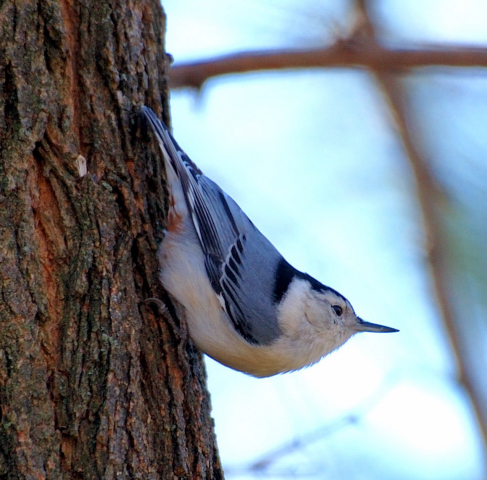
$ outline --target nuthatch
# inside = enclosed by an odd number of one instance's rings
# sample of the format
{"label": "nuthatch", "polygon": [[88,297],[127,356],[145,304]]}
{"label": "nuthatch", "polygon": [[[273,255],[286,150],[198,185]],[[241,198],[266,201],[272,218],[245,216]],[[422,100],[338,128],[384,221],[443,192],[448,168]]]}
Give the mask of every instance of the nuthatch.
{"label": "nuthatch", "polygon": [[190,337],[203,352],[226,366],[259,377],[264,377],[295,370],[311,365],[346,342],[354,334],[360,332],[396,332],[396,329],[367,322],[356,315],[350,303],[343,295],[290,265],[270,242],[254,225],[231,197],[201,172],[174,140],[168,129],[147,106],[142,109],[156,136],[165,160],[167,179],[171,197],[168,218],[167,231],[159,249],[160,277],[163,287],[185,307]]}

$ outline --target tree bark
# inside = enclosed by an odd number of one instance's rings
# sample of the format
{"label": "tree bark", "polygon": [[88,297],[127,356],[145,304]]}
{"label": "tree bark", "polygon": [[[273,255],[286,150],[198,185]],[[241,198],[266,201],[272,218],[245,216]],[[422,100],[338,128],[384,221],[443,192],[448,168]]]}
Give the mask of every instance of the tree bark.
{"label": "tree bark", "polygon": [[0,0],[0,456],[0,479],[129,479],[223,478],[217,452],[201,355],[192,349],[184,324],[176,315],[160,314],[155,307],[141,303],[148,297],[166,298],[158,280],[157,245],[165,225],[165,198],[161,155],[140,128],[139,106],[145,103],[168,116],[163,12],[157,0],[122,1],[88,0]]}

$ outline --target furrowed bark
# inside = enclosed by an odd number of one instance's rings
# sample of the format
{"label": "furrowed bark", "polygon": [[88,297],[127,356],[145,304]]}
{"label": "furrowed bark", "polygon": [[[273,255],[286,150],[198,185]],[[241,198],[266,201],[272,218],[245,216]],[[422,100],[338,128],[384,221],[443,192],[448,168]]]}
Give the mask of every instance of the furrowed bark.
{"label": "furrowed bark", "polygon": [[160,154],[140,127],[139,107],[145,103],[168,116],[163,12],[157,0],[119,2],[50,0],[6,1],[0,4],[0,478],[92,479],[129,478],[157,479],[190,478],[222,478],[213,429],[201,355],[192,349],[183,322],[175,314],[161,316],[153,306],[141,303],[148,297],[166,298],[158,280],[157,243],[162,238],[166,203]]}

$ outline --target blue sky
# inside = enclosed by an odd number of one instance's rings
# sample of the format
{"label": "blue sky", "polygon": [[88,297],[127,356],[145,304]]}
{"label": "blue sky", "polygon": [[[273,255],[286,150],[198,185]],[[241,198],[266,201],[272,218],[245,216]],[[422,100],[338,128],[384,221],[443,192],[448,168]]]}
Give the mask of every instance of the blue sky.
{"label": "blue sky", "polygon": [[[306,478],[474,479],[483,478],[482,455],[473,414],[456,379],[455,369],[424,266],[424,243],[409,165],[391,122],[386,105],[372,78],[363,72],[342,70],[252,74],[209,81],[200,93],[180,91],[171,94],[171,111],[175,138],[198,166],[238,202],[245,212],[293,265],[346,295],[359,315],[370,321],[399,328],[402,332],[391,335],[360,334],[311,369],[258,381],[207,359],[208,379],[221,457],[229,479],[257,478],[243,468],[274,449],[334,423],[353,413],[360,418],[356,423],[346,424],[276,463],[269,478],[285,478],[285,473],[307,474]],[[342,30],[348,18],[346,2],[237,0],[233,2],[181,0],[163,2],[168,17],[167,50],[179,62],[242,50],[324,44]],[[439,42],[487,43],[487,5],[481,1],[391,1],[376,2],[387,41],[424,43]],[[468,119],[468,105],[487,91],[486,78],[475,79],[428,74],[419,88],[442,92],[458,89],[455,108],[464,108]]]}

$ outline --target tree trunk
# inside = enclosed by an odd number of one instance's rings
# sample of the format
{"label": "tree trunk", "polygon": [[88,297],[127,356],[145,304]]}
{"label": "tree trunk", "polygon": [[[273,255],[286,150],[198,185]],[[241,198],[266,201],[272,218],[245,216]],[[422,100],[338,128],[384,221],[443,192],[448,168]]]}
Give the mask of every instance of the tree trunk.
{"label": "tree trunk", "polygon": [[126,479],[223,478],[216,448],[202,357],[192,349],[184,324],[176,315],[162,315],[152,306],[141,303],[148,297],[166,298],[158,280],[157,246],[165,221],[165,197],[160,153],[140,128],[139,106],[146,103],[159,112],[167,100],[164,45],[164,16],[158,0],[124,2],[99,0],[0,0],[0,479]]}

